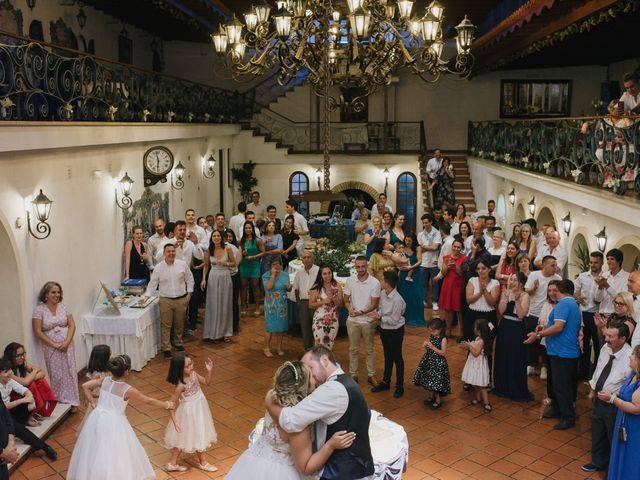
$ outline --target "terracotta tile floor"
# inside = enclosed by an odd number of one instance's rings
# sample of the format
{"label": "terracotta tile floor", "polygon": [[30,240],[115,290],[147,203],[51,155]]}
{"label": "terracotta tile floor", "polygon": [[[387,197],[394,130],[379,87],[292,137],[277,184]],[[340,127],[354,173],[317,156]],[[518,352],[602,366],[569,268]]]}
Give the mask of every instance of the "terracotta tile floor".
{"label": "terracotta tile floor", "polygon": [[[421,345],[426,333],[426,328],[407,328],[404,344],[407,383],[404,398],[394,399],[391,392],[371,394],[367,385],[362,385],[371,407],[404,426],[410,443],[409,466],[403,479],[497,479],[504,478],[527,479],[603,479],[604,475],[587,475],[579,467],[590,460],[590,412],[586,385],[580,385],[578,407],[579,420],[576,427],[567,431],[553,431],[554,420],[540,420],[540,402],[546,385],[536,377],[530,377],[530,385],[537,401],[524,404],[510,402],[491,396],[494,412],[484,415],[481,408],[467,406],[471,393],[462,391],[460,379],[465,354],[455,342],[448,355],[452,378],[453,394],[447,397],[437,412],[424,407],[425,391],[409,383],[423,352]],[[208,460],[220,469],[213,475],[196,470],[193,456],[182,459],[193,467],[186,473],[170,475],[162,469],[170,455],[160,444],[169,417],[163,410],[132,404],[128,409],[128,416],[155,467],[158,479],[178,478],[182,480],[222,478],[247,445],[247,436],[263,413],[263,398],[271,383],[273,373],[284,359],[278,358],[268,359],[263,356],[263,323],[261,318],[248,317],[242,321],[242,331],[232,344],[214,344],[197,340],[187,343],[187,351],[193,356],[200,371],[204,371],[204,361],[209,355],[215,362],[213,384],[204,388],[209,400],[219,437],[219,444],[207,453]],[[48,440],[60,455],[55,463],[38,454],[28,458],[12,476],[13,480],[63,479],[65,475],[82,415],[81,411],[68,419]],[[158,355],[142,371],[130,375],[129,382],[147,394],[162,399],[168,398],[174,388],[164,380],[169,363]],[[296,359],[301,352],[301,338],[288,335],[285,339],[286,359]],[[339,362],[347,366],[348,340],[343,336],[336,341],[335,352]],[[381,343],[376,337],[378,379],[383,365]],[[367,378],[362,359],[360,378]]]}

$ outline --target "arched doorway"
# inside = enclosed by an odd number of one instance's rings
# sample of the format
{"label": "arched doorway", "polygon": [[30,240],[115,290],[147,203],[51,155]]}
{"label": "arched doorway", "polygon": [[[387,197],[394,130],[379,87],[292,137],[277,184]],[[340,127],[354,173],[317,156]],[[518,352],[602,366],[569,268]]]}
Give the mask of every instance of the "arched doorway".
{"label": "arched doorway", "polygon": [[506,215],[507,212],[506,207],[506,203],[505,198],[503,193],[499,193],[496,204],[496,210],[499,216],[502,221],[502,225],[504,229],[508,228]]}
{"label": "arched doorway", "polygon": [[516,216],[514,220],[514,223],[519,223],[523,221],[526,218],[524,208],[522,204],[518,204],[517,208],[516,209]]}
{"label": "arched doorway", "polygon": [[5,228],[5,224],[0,220],[0,256],[3,260],[0,264],[0,284],[4,286],[0,290],[0,303],[3,307],[0,310],[0,345],[4,346],[13,341],[24,343],[23,315],[22,314],[22,296],[20,286],[20,274],[15,251],[13,247],[9,231]]}
{"label": "arched doorway", "polygon": [[543,228],[541,227],[548,224],[555,228],[558,226],[552,212],[548,207],[542,207],[539,212],[536,219],[539,230]]}
{"label": "arched doorway", "polygon": [[[378,195],[378,191],[369,185],[363,182],[353,181],[349,181],[338,184],[330,190],[335,193],[343,192],[349,200],[343,218],[350,218],[351,213],[355,207],[355,203],[359,200],[364,201],[366,206],[370,211],[377,201]],[[321,212],[326,213],[332,213],[334,206],[338,203],[325,201],[321,205]]]}
{"label": "arched doorway", "polygon": [[618,241],[615,248],[619,249],[623,252],[624,258],[622,268],[626,271],[630,272],[638,269],[640,258],[640,238],[634,235],[630,235],[622,238]]}

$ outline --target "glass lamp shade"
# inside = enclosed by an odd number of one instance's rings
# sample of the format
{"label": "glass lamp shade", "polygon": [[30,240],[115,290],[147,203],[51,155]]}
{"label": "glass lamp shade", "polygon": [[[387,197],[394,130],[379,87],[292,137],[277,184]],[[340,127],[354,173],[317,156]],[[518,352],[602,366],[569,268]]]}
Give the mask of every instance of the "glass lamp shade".
{"label": "glass lamp shade", "polygon": [[49,218],[52,202],[43,192],[41,188],[39,193],[33,201],[31,202],[34,208],[37,218],[39,222],[45,222]]}
{"label": "glass lamp shade", "polygon": [[129,177],[127,172],[125,172],[125,174],[119,182],[121,193],[124,197],[128,197],[131,195],[132,187],[134,181]]}
{"label": "glass lamp shade", "polygon": [[244,16],[247,29],[251,31],[254,31],[256,27],[258,22],[258,18],[256,12],[252,9],[249,13],[245,13]]}
{"label": "glass lamp shade", "polygon": [[186,169],[180,161],[179,162],[178,164],[175,168],[175,173],[176,177],[178,180],[182,180]]}
{"label": "glass lamp shade", "polygon": [[398,3],[398,7],[400,18],[405,19],[409,18],[414,4],[414,0],[400,0],[396,3]]}
{"label": "glass lamp shade", "polygon": [[534,214],[535,215],[536,208],[535,197],[533,197],[529,203],[528,201],[528,206],[529,212],[533,218]]}
{"label": "glass lamp shade", "polygon": [[321,182],[320,181],[322,178],[323,173],[322,169],[318,167],[315,172],[315,175],[317,182]]}
{"label": "glass lamp shade", "polygon": [[303,17],[306,15],[307,5],[307,1],[305,0],[293,0],[292,2],[292,6],[293,12],[295,17]]}
{"label": "glass lamp shade", "polygon": [[571,217],[569,212],[564,218],[562,218],[563,229],[566,235],[567,234],[568,235],[571,229],[572,223]]}
{"label": "glass lamp shade", "polygon": [[441,40],[437,40],[432,44],[430,46],[431,51],[435,54],[435,56],[439,58],[441,56],[443,48],[443,43]]}
{"label": "glass lamp shade", "polygon": [[348,7],[350,12],[353,13],[359,8],[361,8],[363,3],[363,0],[347,0]]}
{"label": "glass lamp shade", "polygon": [[231,47],[236,55],[241,58],[245,56],[244,55],[246,50],[246,43],[242,40],[237,43],[232,44]]}
{"label": "glass lamp shade", "polygon": [[79,12],[76,16],[76,18],[81,29],[83,29],[86,24],[87,17],[83,9],[81,7],[79,11]]}
{"label": "glass lamp shade", "polygon": [[396,9],[396,5],[390,2],[385,5],[385,8],[387,16],[390,20],[394,18]]}
{"label": "glass lamp shade", "polygon": [[260,5],[254,8],[257,16],[258,23],[263,23],[268,22],[271,9],[272,8],[266,5]]}
{"label": "glass lamp shade", "polygon": [[432,14],[440,21],[442,20],[443,16],[444,8],[441,3],[436,0],[435,0],[428,6],[428,11]]}
{"label": "glass lamp shade", "polygon": [[470,48],[475,37],[475,27],[470,21],[466,15],[465,15],[464,19],[455,27],[458,34],[457,38],[459,47],[464,53],[468,52]]}
{"label": "glass lamp shade", "polygon": [[595,235],[598,248],[600,252],[604,252],[605,248],[606,248],[607,238],[606,231],[606,227],[603,227],[603,228],[599,233]]}
{"label": "glass lamp shade", "polygon": [[430,43],[434,42],[438,37],[440,25],[440,21],[429,11],[420,21],[420,32],[422,37],[425,42]]}
{"label": "glass lamp shade", "polygon": [[340,21],[340,17],[341,17],[340,13],[338,10],[334,10],[332,13],[332,17],[334,22],[338,23]]}
{"label": "glass lamp shade", "polygon": [[383,176],[387,182],[390,176],[390,172],[388,168],[385,168],[383,171]]}
{"label": "glass lamp shade", "polygon": [[370,22],[371,17],[369,13],[360,7],[354,11],[351,17],[351,25],[354,32],[358,38],[364,37],[369,34]]}
{"label": "glass lamp shade", "polygon": [[234,15],[232,19],[225,26],[226,33],[228,37],[228,42],[231,44],[237,44],[240,42],[242,34],[243,25]]}
{"label": "glass lamp shade", "polygon": [[515,202],[515,189],[511,189],[513,190],[508,194],[509,203],[513,206],[514,206]]}
{"label": "glass lamp shade", "polygon": [[290,31],[291,27],[292,15],[285,9],[280,9],[274,16],[274,20],[275,26],[279,36],[285,38],[289,36]]}
{"label": "glass lamp shade", "polygon": [[408,21],[408,31],[411,35],[415,36],[420,35],[420,21],[417,19],[412,19]]}
{"label": "glass lamp shade", "polygon": [[207,160],[206,159],[205,166],[206,170],[210,172],[214,170],[215,168],[215,164],[216,162],[214,157],[212,153]]}
{"label": "glass lamp shade", "polygon": [[225,53],[228,43],[228,38],[225,32],[221,29],[219,32],[211,34],[212,41],[213,41],[215,51],[219,54]]}

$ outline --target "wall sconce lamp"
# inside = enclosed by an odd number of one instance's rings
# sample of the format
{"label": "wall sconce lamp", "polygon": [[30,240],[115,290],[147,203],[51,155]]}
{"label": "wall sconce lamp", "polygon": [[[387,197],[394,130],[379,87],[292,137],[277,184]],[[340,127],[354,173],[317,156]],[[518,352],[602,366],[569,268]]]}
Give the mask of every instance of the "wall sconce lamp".
{"label": "wall sconce lamp", "polygon": [[316,181],[317,181],[318,190],[322,189],[321,188],[321,181],[323,174],[322,168],[318,167],[315,172]]}
{"label": "wall sconce lamp", "polygon": [[27,209],[27,220],[29,233],[36,239],[46,239],[50,234],[51,228],[47,221],[49,217],[52,203],[54,203],[44,194],[41,188],[39,193],[31,203],[32,203],[38,222],[35,228],[36,233],[31,229],[30,213]]}
{"label": "wall sconce lamp", "polygon": [[565,217],[561,219],[563,227],[565,234],[569,235],[570,229],[571,231],[572,221],[570,215],[570,211]]}
{"label": "wall sconce lamp", "polygon": [[388,168],[385,168],[383,172],[383,173],[385,180],[385,184],[384,191],[385,197],[387,194],[388,184],[389,180],[390,172]]}
{"label": "wall sconce lamp", "polygon": [[214,178],[215,174],[215,165],[216,161],[212,153],[207,159],[203,161],[203,176],[206,178],[210,179]]}
{"label": "wall sconce lamp", "polygon": [[515,189],[512,189],[510,193],[508,195],[508,199],[511,206],[514,206],[515,202],[516,195],[515,194]]}
{"label": "wall sconce lamp", "polygon": [[528,206],[529,212],[533,218],[534,214],[535,215],[536,208],[535,197],[533,197],[529,203],[528,201]]}
{"label": "wall sconce lamp", "polygon": [[32,10],[33,10],[36,4],[36,0],[26,0],[27,6]]}
{"label": "wall sconce lamp", "polygon": [[77,13],[76,18],[81,29],[82,29],[86,26],[87,17],[82,7],[80,7],[78,14]]}
{"label": "wall sconce lamp", "polygon": [[186,169],[180,160],[178,164],[174,169],[172,176],[171,183],[172,188],[177,190],[181,190],[184,186],[184,174]]}
{"label": "wall sconce lamp", "polygon": [[606,246],[607,240],[606,229],[606,225],[600,232],[595,235],[595,236],[597,243],[598,250],[603,253],[604,253]]}
{"label": "wall sconce lamp", "polygon": [[125,210],[131,207],[133,203],[131,196],[132,186],[134,182],[129,176],[126,171],[125,174],[118,182],[120,188],[122,200],[118,201],[118,189],[116,186],[115,193],[115,202],[118,207]]}

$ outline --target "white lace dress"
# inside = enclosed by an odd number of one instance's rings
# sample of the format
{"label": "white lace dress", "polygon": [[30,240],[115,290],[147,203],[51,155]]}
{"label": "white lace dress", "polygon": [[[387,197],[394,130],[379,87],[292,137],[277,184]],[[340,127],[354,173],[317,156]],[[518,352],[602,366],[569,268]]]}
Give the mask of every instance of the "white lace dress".
{"label": "white lace dress", "polygon": [[125,414],[128,402],[123,398],[130,387],[127,383],[114,381],[108,376],[102,384],[96,407],[87,417],[72,454],[66,480],[142,480],[155,479],[156,476],[145,451],[132,428]]}
{"label": "white lace dress", "polygon": [[265,413],[262,433],[255,442],[250,443],[249,448],[240,456],[224,479],[227,480],[298,480],[310,478],[302,475],[296,471],[290,449],[289,444],[280,437],[277,426],[269,414]]}

